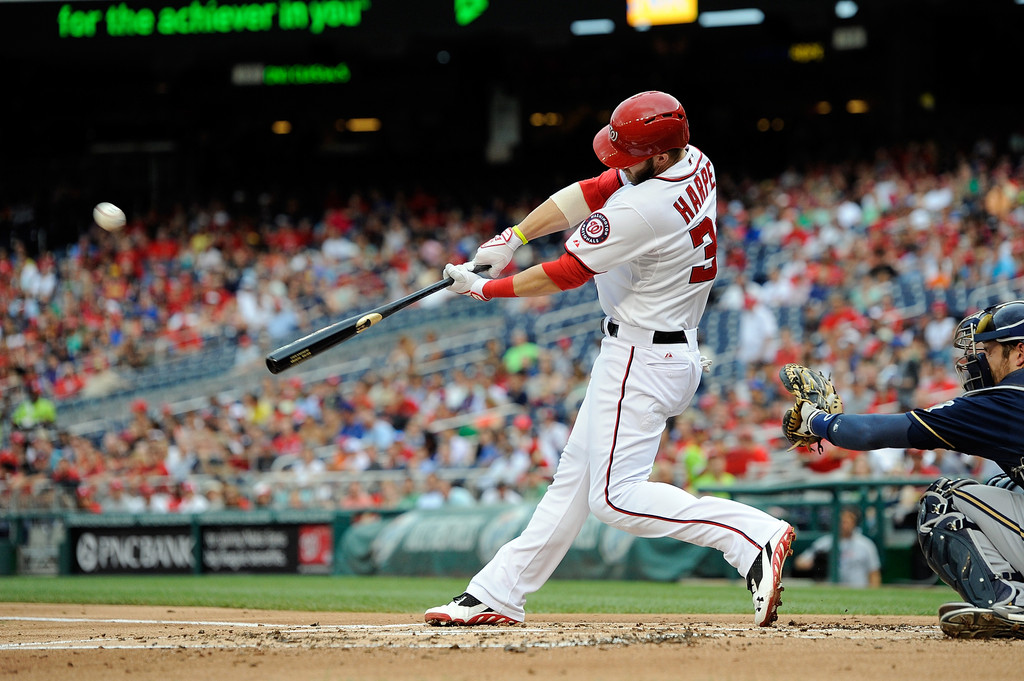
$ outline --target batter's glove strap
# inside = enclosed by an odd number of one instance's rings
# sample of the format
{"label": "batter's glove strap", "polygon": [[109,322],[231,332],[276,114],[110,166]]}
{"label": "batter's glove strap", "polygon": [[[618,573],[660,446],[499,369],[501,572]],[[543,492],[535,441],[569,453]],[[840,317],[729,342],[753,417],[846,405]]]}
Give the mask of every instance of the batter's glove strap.
{"label": "batter's glove strap", "polygon": [[470,265],[471,269],[477,269],[477,266],[487,266],[487,268],[479,271],[491,278],[497,278],[511,261],[517,248],[522,245],[527,244],[528,240],[519,227],[515,225],[506,229],[486,242],[480,245]]}

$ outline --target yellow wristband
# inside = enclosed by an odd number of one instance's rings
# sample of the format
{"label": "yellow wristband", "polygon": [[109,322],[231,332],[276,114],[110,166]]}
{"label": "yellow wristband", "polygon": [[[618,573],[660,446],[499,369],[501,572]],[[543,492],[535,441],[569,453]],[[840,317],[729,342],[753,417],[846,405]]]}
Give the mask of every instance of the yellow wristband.
{"label": "yellow wristband", "polygon": [[528,240],[518,226],[517,224],[512,227],[513,232],[518,236],[523,244],[527,244]]}

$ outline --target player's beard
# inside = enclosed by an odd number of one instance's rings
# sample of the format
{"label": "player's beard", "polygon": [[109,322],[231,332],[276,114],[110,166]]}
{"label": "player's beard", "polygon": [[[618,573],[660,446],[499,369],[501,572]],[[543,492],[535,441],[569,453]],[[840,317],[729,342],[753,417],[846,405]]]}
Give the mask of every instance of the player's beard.
{"label": "player's beard", "polygon": [[624,172],[627,178],[633,185],[637,185],[655,176],[654,159],[650,158],[640,164],[627,168]]}

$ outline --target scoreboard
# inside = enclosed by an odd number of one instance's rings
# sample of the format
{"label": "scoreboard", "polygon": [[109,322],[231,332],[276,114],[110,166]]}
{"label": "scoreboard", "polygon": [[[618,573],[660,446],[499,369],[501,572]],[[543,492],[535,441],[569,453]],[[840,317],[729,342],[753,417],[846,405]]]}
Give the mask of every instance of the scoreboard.
{"label": "scoreboard", "polygon": [[[125,182],[130,179],[157,198],[207,187],[281,182],[320,183],[324,177],[384,174],[407,153],[434,178],[468,182],[505,168],[519,178],[558,166],[568,177],[539,180],[544,186],[596,170],[589,143],[616,103],[644,89],[663,89],[678,96],[689,113],[694,143],[713,153],[717,165],[741,172],[772,172],[819,154],[843,158],[904,139],[1004,137],[1020,123],[1013,84],[1002,73],[1017,60],[1024,8],[1017,0],[988,0],[967,6],[953,0],[855,0],[839,17],[831,0],[59,0],[0,3],[0,60],[5,76],[0,145],[0,192],[22,193],[59,182]],[[760,21],[751,25],[710,29],[702,16],[753,7]]]}

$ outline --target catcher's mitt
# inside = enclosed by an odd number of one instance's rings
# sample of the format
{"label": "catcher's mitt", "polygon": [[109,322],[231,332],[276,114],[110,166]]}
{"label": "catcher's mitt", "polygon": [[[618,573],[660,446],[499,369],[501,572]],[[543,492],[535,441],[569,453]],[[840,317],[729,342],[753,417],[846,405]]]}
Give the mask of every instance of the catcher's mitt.
{"label": "catcher's mitt", "polygon": [[795,405],[784,413],[782,424],[783,433],[792,445],[791,449],[802,446],[810,448],[815,444],[821,452],[821,438],[810,431],[808,422],[814,411],[820,410],[830,414],[837,414],[843,411],[842,401],[829,378],[802,365],[790,363],[780,369],[779,376],[784,388],[795,396]]}

